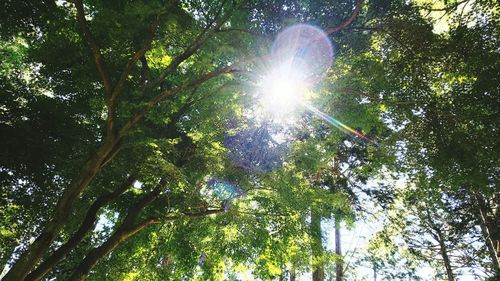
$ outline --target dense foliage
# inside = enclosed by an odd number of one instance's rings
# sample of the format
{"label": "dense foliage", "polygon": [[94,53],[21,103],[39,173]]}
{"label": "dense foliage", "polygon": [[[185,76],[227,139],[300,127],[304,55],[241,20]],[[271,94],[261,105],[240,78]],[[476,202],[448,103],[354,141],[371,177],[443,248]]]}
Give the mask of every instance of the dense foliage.
{"label": "dense foliage", "polygon": [[[494,280],[500,279],[500,148],[498,134],[500,99],[500,5],[490,0],[405,1],[369,0],[324,1],[154,0],[121,1],[117,0],[26,1],[4,0],[0,5],[0,261],[2,280],[254,280],[293,280],[310,271],[313,280],[360,280],[359,268],[368,266],[382,280],[455,280],[465,276]],[[333,63],[307,94],[311,104],[363,133],[358,135],[336,128],[310,110],[300,110],[278,123],[270,112],[262,113],[256,97],[263,76],[273,64],[268,54],[278,33],[296,23],[308,23],[325,31],[334,49]],[[376,225],[367,246],[348,257],[341,251],[341,231],[363,223]],[[325,247],[326,226],[333,225],[336,241],[334,251]],[[426,267],[431,274],[422,277],[417,268]]]}

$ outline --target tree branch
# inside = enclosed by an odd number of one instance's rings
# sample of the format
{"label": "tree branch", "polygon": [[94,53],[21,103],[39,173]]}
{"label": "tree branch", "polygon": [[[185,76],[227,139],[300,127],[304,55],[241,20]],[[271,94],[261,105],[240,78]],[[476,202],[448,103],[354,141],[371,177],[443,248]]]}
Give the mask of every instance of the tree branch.
{"label": "tree branch", "polygon": [[104,85],[106,97],[108,101],[111,97],[113,91],[111,82],[110,77],[107,71],[107,67],[99,47],[92,34],[88,26],[85,16],[84,6],[83,5],[82,0],[73,0],[73,2],[77,11],[77,17],[78,23],[82,31],[83,37],[89,46],[89,47],[94,58],[95,63]]}
{"label": "tree branch", "polygon": [[26,277],[26,280],[32,280],[36,281],[41,279],[47,273],[63,258],[73,249],[75,248],[90,230],[94,227],[98,212],[102,207],[118,197],[130,187],[135,180],[135,176],[129,176],[126,181],[112,192],[101,196],[97,199],[94,202],[88,210],[85,217],[78,230],[70,237],[66,243],[61,246],[56,250],[47,258],[33,271]]}
{"label": "tree branch", "polygon": [[213,210],[208,210],[198,213],[187,213],[180,215],[173,216],[168,218],[162,219],[155,217],[149,217],[135,224],[130,221],[124,221],[122,225],[100,246],[91,250],[78,266],[71,276],[69,280],[84,280],[86,276],[90,271],[99,261],[103,257],[111,252],[123,242],[140,232],[149,225],[162,223],[175,220],[183,217],[194,218],[199,218],[207,216],[207,215],[220,213],[224,211],[223,209],[211,209]]}
{"label": "tree branch", "polygon": [[332,34],[338,32],[342,30],[351,24],[358,15],[361,9],[361,8],[363,1],[364,0],[358,0],[355,5],[354,9],[350,17],[338,25],[336,26],[327,28],[326,31],[327,34]]}
{"label": "tree branch", "polygon": [[145,53],[149,50],[150,46],[155,34],[159,27],[160,21],[161,16],[166,12],[164,10],[157,15],[155,19],[150,25],[148,34],[145,39],[143,43],[141,48],[137,50],[127,63],[124,68],[120,77],[113,90],[111,97],[111,102],[112,106],[116,106],[116,99],[119,94],[123,88],[131,69],[137,61],[143,57]]}
{"label": "tree branch", "polygon": [[120,131],[119,136],[122,137],[136,124],[156,105],[162,101],[179,93],[196,87],[211,79],[223,74],[234,72],[237,64],[233,64],[233,65],[221,68],[217,70],[208,73],[191,82],[175,88],[164,91],[150,100],[143,109],[131,118],[123,127]]}
{"label": "tree branch", "polygon": [[175,57],[163,72],[160,76],[151,86],[153,88],[157,86],[162,83],[164,79],[176,69],[183,62],[194,54],[210,37],[213,33],[219,30],[222,25],[226,22],[227,18],[221,19],[218,23],[213,26],[219,18],[222,12],[225,2],[223,2],[211,21],[208,23],[202,31],[188,47],[180,54]]}

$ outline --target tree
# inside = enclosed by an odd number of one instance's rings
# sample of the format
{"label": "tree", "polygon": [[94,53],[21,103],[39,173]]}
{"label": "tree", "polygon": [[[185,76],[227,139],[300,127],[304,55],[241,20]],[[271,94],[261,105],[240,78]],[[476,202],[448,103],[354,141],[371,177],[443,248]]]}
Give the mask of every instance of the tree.
{"label": "tree", "polygon": [[[488,277],[498,278],[499,233],[497,226],[500,219],[496,173],[498,169],[498,141],[493,136],[496,129],[498,81],[498,10],[492,1],[444,1],[434,4],[423,1],[342,1],[333,6],[319,1],[197,1],[69,1],[25,3],[4,1],[0,16],[0,87],[2,91],[0,119],[2,154],[0,165],[0,222],[0,261],[7,265],[4,280],[55,278],[135,279],[139,273],[149,279],[214,279],[235,278],[235,271],[248,272],[267,280],[317,269],[319,278],[326,263],[337,262],[338,278],[346,271],[340,260],[322,248],[321,218],[335,217],[337,223],[369,212],[356,199],[361,192],[385,208],[416,214],[380,232],[367,254],[381,276],[415,276],[413,270],[417,262],[426,262],[425,249],[408,239],[408,250],[388,249],[399,242],[396,228],[428,238],[439,245],[440,266],[450,279],[461,274],[453,266],[472,264],[468,259],[472,253],[482,258],[473,265],[484,269]],[[292,23],[311,23],[322,28],[331,38],[336,56],[334,66],[310,92],[315,106],[367,135],[366,139],[335,130],[308,112],[303,114],[292,128],[253,118],[254,96],[272,39]],[[364,186],[370,177],[391,172],[403,173],[415,190],[414,194]],[[398,274],[396,258],[403,257],[409,271]],[[437,32],[439,19],[447,20],[447,30]],[[467,253],[462,260],[453,256],[456,248]],[[276,139],[279,134],[287,136],[286,143]],[[395,208],[393,198],[404,206]],[[445,197],[431,191],[436,187]]]}
{"label": "tree", "polygon": [[[53,47],[57,41],[66,40],[67,44],[57,47],[61,49],[66,47],[66,60],[55,62],[45,56],[43,71],[59,71],[62,75],[44,77],[49,80],[40,83],[49,91],[54,91],[53,95],[63,97],[66,93],[58,91],[58,86],[64,77],[64,69],[68,67],[68,60],[82,60],[78,51],[89,50],[97,68],[99,76],[89,75],[89,82],[99,78],[105,94],[104,103],[99,99],[96,107],[106,106],[104,123],[99,122],[99,128],[106,129],[99,132],[101,142],[93,155],[71,181],[55,208],[54,213],[46,223],[44,229],[39,231],[39,236],[19,258],[4,279],[22,279],[37,262],[45,251],[52,243],[61,229],[68,221],[79,196],[103,166],[113,159],[123,144],[123,140],[141,119],[161,101],[180,92],[199,85],[209,79],[229,71],[227,67],[204,75],[199,78],[180,86],[162,90],[157,82],[151,81],[134,95],[147,91],[150,95],[143,96],[147,101],[138,107],[142,110],[137,111],[133,106],[123,107],[123,102],[118,104],[118,97],[125,89],[125,84],[130,85],[134,83],[128,79],[136,68],[137,63],[149,49],[160,25],[165,26],[173,26],[183,20],[189,22],[189,16],[181,10],[176,3],[168,3],[164,8],[158,3],[153,3],[149,6],[142,5],[142,11],[133,6],[116,6],[114,11],[105,5],[96,5],[91,8],[104,11],[92,19],[92,24],[103,28],[92,31],[86,18],[86,8],[81,1],[75,1],[74,5],[52,6],[53,11],[58,15],[75,12],[82,38],[88,47],[83,50],[77,35],[76,23],[72,18],[50,22],[47,28],[42,31],[42,40],[32,41],[41,50]],[[192,55],[224,21],[221,13],[225,5],[214,3],[214,8],[200,24],[191,20],[191,25],[196,29],[205,22],[205,27],[201,29],[201,35],[185,50],[177,54],[171,64],[159,74],[159,82],[164,83],[165,76],[177,70],[177,67]],[[117,22],[135,23],[130,26],[122,42],[110,41],[115,34],[105,34],[107,13],[114,14]],[[112,58],[105,58],[98,44],[110,46],[115,50]],[[180,21],[169,23],[161,20],[169,12],[175,19],[177,15]],[[89,86],[73,89],[78,93],[93,91]],[[70,23],[66,28],[68,32],[59,32],[66,22]],[[77,73],[78,71],[69,71],[70,77]],[[138,23],[137,19],[141,19],[148,24]],[[84,69],[90,64],[83,60]],[[121,10],[125,12],[121,15],[117,12]],[[36,18],[40,15],[28,15]],[[131,113],[123,115],[123,111]],[[135,92],[127,91],[129,95]],[[144,30],[147,35],[143,38]],[[12,2],[8,5],[16,6]],[[163,32],[163,39],[167,33]]]}
{"label": "tree", "polygon": [[[375,33],[372,50],[359,60],[359,65],[353,64],[348,92],[360,95],[369,103],[379,103],[385,112],[383,117],[396,132],[392,136],[396,159],[396,169],[409,177],[417,186],[417,190],[426,190],[426,181],[435,183],[434,187],[458,199],[456,195],[465,192],[466,196],[452,203],[470,207],[469,212],[476,217],[469,233],[473,237],[478,226],[482,233],[483,253],[488,253],[491,263],[482,265],[492,278],[498,278],[498,269],[494,238],[495,228],[491,224],[496,217],[498,190],[494,174],[497,165],[497,141],[488,135],[496,129],[492,118],[498,113],[496,102],[492,100],[492,93],[498,93],[498,79],[490,75],[498,68],[495,49],[498,44],[491,40],[498,31],[498,16],[491,2],[483,1],[472,3],[465,1],[443,1],[440,8],[420,2],[409,3],[395,2],[385,5],[373,5],[373,14],[377,19],[355,28],[362,34]],[[446,14],[449,30],[439,33],[436,29],[436,23],[441,17],[435,17],[436,10]],[[416,192],[422,196],[412,202],[428,200],[428,193]],[[440,204],[436,196],[429,207]],[[417,181],[422,177],[430,180]],[[438,214],[431,214],[435,220]],[[411,204],[404,207],[411,209]],[[459,230],[456,225],[453,231]],[[459,221],[461,217],[453,218]]]}

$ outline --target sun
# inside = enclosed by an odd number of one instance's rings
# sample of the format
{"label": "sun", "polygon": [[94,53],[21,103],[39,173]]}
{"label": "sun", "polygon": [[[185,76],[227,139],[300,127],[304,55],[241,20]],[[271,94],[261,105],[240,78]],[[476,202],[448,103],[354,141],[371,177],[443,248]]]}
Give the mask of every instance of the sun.
{"label": "sun", "polygon": [[260,100],[263,109],[275,116],[279,116],[288,115],[297,111],[304,101],[308,90],[307,84],[296,71],[292,71],[280,68],[270,72],[262,78]]}

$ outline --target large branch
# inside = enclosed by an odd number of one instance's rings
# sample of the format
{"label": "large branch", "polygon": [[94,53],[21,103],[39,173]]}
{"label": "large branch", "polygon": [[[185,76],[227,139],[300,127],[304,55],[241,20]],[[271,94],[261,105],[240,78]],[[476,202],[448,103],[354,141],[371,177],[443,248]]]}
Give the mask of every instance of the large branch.
{"label": "large branch", "polygon": [[82,33],[90,48],[105,88],[107,109],[108,113],[107,122],[108,135],[112,134],[115,127],[116,113],[116,101],[123,88],[132,68],[136,63],[149,49],[152,41],[159,26],[161,17],[165,12],[166,10],[161,11],[150,25],[146,38],[145,38],[141,48],[136,51],[129,60],[122,71],[119,79],[114,87],[107,71],[107,68],[99,47],[92,34],[85,18],[85,14],[82,0],[73,0],[74,3],[77,10],[77,16],[79,24],[82,30]]}
{"label": "large branch", "polygon": [[342,30],[351,24],[358,15],[360,11],[362,6],[363,0],[358,0],[352,13],[350,17],[338,25],[336,26],[327,28],[326,31],[327,34],[330,34],[338,32]]}
{"label": "large branch", "polygon": [[91,250],[87,256],[83,260],[74,271],[69,280],[83,280],[88,273],[97,263],[103,256],[109,253],[121,243],[151,224],[159,222],[158,218],[149,218],[138,223],[136,223],[136,219],[142,211],[158,197],[161,192],[161,188],[166,184],[166,177],[163,177],[152,191],[144,195],[133,205],[128,208],[127,213],[123,221],[113,234],[100,246]]}
{"label": "large branch", "polygon": [[26,251],[22,254],[3,278],[4,281],[16,281],[23,280],[36,265],[46,252],[56,237],[60,230],[69,220],[73,208],[81,193],[88,185],[99,171],[102,165],[118,144],[112,139],[106,138],[103,143],[89,160],[85,164],[78,174],[73,178],[70,184],[64,191],[62,195],[59,199],[51,217],[44,225],[39,235],[31,244]]}
{"label": "large branch", "polygon": [[148,113],[158,104],[162,101],[166,99],[174,96],[181,92],[194,88],[200,85],[209,80],[219,76],[223,74],[234,72],[237,64],[233,64],[233,65],[221,68],[217,70],[208,73],[202,76],[197,79],[178,87],[164,91],[150,100],[144,107],[144,108],[130,119],[123,127],[120,131],[119,137],[125,136],[128,131],[134,126]]}
{"label": "large branch", "polygon": [[161,11],[156,17],[154,21],[150,24],[147,36],[145,38],[141,48],[137,50],[129,60],[125,66],[118,81],[113,89],[111,97],[111,105],[115,106],[117,97],[120,93],[123,88],[132,68],[139,59],[141,59],[151,46],[151,43],[154,38],[155,34],[159,27],[160,23],[160,19],[164,12],[165,11]]}
{"label": "large branch", "polygon": [[178,68],[178,66],[193,55],[210,37],[215,32],[219,31],[222,25],[227,21],[227,17],[223,18],[220,18],[225,2],[225,0],[219,8],[211,21],[209,21],[201,32],[183,52],[176,56],[162,73],[159,77],[150,87],[153,88],[161,84],[166,77]]}
{"label": "large branch", "polygon": [[117,246],[131,237],[138,233],[146,227],[150,225],[158,222],[158,220],[153,218],[141,222],[135,225],[121,227],[100,246],[90,251],[88,255],[84,258],[70,277],[69,280],[75,281],[76,280],[80,281],[85,279],[85,277],[90,271],[97,263],[103,257],[114,250]]}
{"label": "large branch", "polygon": [[103,195],[94,201],[94,202],[88,210],[85,217],[78,230],[70,237],[66,243],[61,246],[48,257],[33,271],[27,276],[25,280],[32,280],[34,281],[41,280],[46,273],[47,273],[62,259],[73,249],[78,245],[85,236],[94,226],[97,219],[97,215],[100,209],[107,204],[118,197],[129,188],[135,180],[134,176],[129,176],[126,181],[112,192]]}
{"label": "large branch", "polygon": [[156,217],[150,217],[145,219],[140,222],[133,224],[132,221],[125,222],[100,246],[91,250],[87,256],[81,262],[73,273],[69,280],[75,281],[76,280],[80,281],[85,279],[85,277],[100,260],[103,257],[111,252],[122,243],[146,228],[148,226],[154,224],[164,223],[168,221],[172,221],[186,217],[189,218],[201,218],[210,215],[224,212],[224,209],[212,209],[197,213],[185,213],[161,219]]}
{"label": "large branch", "polygon": [[95,63],[100,75],[104,85],[107,100],[109,100],[113,91],[112,87],[112,83],[109,75],[107,71],[107,67],[99,47],[92,34],[88,26],[85,16],[84,6],[83,5],[82,0],[74,0],[73,2],[75,5],[77,12],[77,19],[80,27],[82,31],[82,35],[89,46],[91,52],[94,58]]}
{"label": "large branch", "polygon": [[161,83],[162,83],[165,78],[174,71],[176,70],[179,65],[194,54],[209,38],[209,36],[206,36],[207,29],[204,29],[190,45],[180,54],[176,56],[162,73],[157,80],[157,81],[152,84],[151,87],[155,87]]}
{"label": "large branch", "polygon": [[[72,180],[70,186],[66,189],[56,205],[53,215],[50,220],[45,224],[41,233],[23,254],[17,260],[6,274],[3,280],[12,281],[16,281],[23,280],[34,267],[46,252],[64,224],[68,222],[74,203],[78,198],[81,193],[88,185],[105,163],[109,162],[118,151],[120,141],[115,138],[113,134],[106,137],[103,143],[92,157],[88,160],[83,168]],[[106,65],[98,45],[92,35],[86,21],[84,8],[82,0],[68,0],[74,3],[77,11],[77,17],[82,33],[84,39],[89,46],[105,88],[106,98],[109,112],[109,101],[113,91],[111,81],[106,69]],[[122,136],[149,111],[157,102],[149,103],[149,108],[147,108],[133,118],[120,132]],[[192,84],[176,89],[159,97],[158,102],[162,100],[183,90],[192,88]],[[205,81],[212,78],[210,74],[208,74]]]}
{"label": "large branch", "polygon": [[[221,18],[222,11],[225,4],[225,0],[219,8],[211,21],[207,23],[207,24],[203,30],[189,46],[180,54],[176,56],[155,82],[148,86],[149,89],[153,88],[161,84],[166,77],[178,68],[178,66],[193,55],[210,37],[214,32],[218,31],[223,24],[227,21],[228,16]],[[149,101],[143,109],[138,113],[127,123],[122,128],[119,134],[119,138],[123,137],[132,127],[136,124],[156,105],[160,102],[183,91],[191,89],[198,86],[207,81],[221,74],[232,72],[234,69],[230,67],[226,67],[207,74],[192,82],[176,88],[164,91],[159,95]],[[140,55],[136,60],[140,59]]]}

